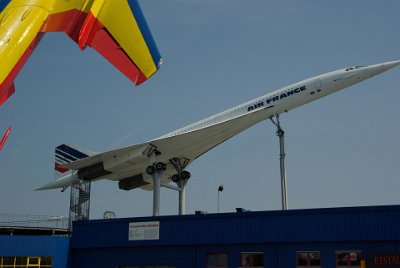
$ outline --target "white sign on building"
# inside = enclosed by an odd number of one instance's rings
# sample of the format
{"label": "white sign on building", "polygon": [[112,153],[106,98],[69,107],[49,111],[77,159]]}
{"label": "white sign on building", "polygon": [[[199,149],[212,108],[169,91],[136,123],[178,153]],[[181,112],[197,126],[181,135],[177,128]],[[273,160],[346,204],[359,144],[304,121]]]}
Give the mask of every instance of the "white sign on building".
{"label": "white sign on building", "polygon": [[159,238],[159,229],[160,225],[159,221],[153,221],[151,222],[133,222],[129,223],[129,239],[130,241],[141,240],[158,240]]}

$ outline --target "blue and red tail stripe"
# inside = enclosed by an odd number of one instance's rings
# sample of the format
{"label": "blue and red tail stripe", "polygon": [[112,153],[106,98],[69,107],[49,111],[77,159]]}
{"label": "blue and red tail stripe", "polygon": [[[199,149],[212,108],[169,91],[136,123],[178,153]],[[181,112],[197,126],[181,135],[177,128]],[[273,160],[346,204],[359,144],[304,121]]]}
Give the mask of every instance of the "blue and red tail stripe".
{"label": "blue and red tail stripe", "polygon": [[69,169],[60,167],[60,164],[56,162],[55,165],[55,170],[59,172],[60,173],[64,173],[68,171],[69,171]]}
{"label": "blue and red tail stripe", "polygon": [[64,144],[60,145],[55,148],[55,165],[54,167],[57,172],[61,173],[61,174],[66,172],[70,170],[69,169],[61,167],[61,165],[65,164],[81,159],[88,157],[88,155],[76,149]]}
{"label": "blue and red tail stripe", "polygon": [[69,146],[64,144],[57,146],[55,150],[56,157],[68,163],[71,162],[84,158],[88,157],[88,155]]}

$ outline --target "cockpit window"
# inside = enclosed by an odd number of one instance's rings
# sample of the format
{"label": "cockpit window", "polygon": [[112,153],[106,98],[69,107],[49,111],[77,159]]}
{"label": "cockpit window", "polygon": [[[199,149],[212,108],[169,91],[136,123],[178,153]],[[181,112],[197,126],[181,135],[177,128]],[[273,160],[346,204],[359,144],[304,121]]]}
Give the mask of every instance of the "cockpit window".
{"label": "cockpit window", "polygon": [[364,67],[366,66],[356,66],[352,67],[346,68],[346,71],[354,70],[355,69],[359,69]]}

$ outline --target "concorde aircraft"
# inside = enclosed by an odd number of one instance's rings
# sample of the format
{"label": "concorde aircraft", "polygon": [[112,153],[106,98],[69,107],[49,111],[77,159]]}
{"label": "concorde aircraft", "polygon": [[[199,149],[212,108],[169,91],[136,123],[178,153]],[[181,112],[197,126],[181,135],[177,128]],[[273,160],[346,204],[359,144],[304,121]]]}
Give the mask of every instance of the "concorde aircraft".
{"label": "concorde aircraft", "polygon": [[41,187],[36,190],[43,190],[60,188],[64,189],[81,180],[90,181],[105,179],[119,181],[119,188],[126,190],[137,188],[159,191],[160,186],[168,187],[171,181],[178,183],[185,181],[190,177],[190,173],[185,170],[190,163],[209,150],[259,122],[270,118],[365,80],[400,65],[400,60],[367,66],[359,66],[349,67],[313,77],[287,86],[222,112],[199,121],[149,141],[102,153],[95,153],[84,150],[78,147],[64,144],[57,147],[55,151],[56,160],[55,165],[56,180]]}

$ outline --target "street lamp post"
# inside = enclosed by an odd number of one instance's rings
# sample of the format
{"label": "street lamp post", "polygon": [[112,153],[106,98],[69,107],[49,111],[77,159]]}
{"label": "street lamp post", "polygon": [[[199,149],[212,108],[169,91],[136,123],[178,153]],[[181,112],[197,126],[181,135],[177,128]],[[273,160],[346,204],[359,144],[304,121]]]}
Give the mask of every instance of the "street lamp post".
{"label": "street lamp post", "polygon": [[224,189],[223,185],[220,185],[218,188],[218,214],[220,211],[220,204],[219,193],[223,191]]}

